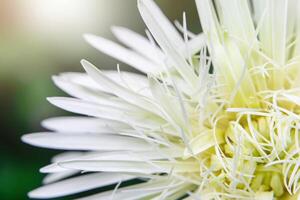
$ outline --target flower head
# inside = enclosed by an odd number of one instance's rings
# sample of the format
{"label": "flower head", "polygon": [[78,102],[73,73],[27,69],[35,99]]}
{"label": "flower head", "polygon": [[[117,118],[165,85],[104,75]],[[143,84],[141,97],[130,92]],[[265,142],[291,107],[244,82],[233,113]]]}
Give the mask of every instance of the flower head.
{"label": "flower head", "polygon": [[[266,200],[296,198],[300,186],[299,139],[300,117],[300,70],[299,66],[300,44],[300,20],[298,11],[300,3],[294,0],[247,1],[243,0],[196,0],[202,28],[204,33],[198,35],[188,32],[184,13],[181,35],[162,13],[152,0],[138,0],[138,7],[142,17],[148,28],[147,38],[120,26],[111,28],[114,34],[127,48],[106,39],[89,34],[84,36],[88,43],[97,49],[141,71],[144,75],[118,71],[101,71],[84,59],[81,63],[87,73],[64,73],[53,78],[56,85],[74,98],[54,97],[47,99],[53,104],[63,109],[83,116],[50,118],[44,121],[43,126],[52,131],[25,135],[22,139],[29,144],[68,151],[53,158],[52,164],[42,168],[40,172],[49,173],[44,180],[45,185],[29,193],[29,197],[46,198],[62,196],[115,184],[113,189],[81,199],[181,199],[262,199]],[[129,180],[136,180],[133,185],[123,186]]]}

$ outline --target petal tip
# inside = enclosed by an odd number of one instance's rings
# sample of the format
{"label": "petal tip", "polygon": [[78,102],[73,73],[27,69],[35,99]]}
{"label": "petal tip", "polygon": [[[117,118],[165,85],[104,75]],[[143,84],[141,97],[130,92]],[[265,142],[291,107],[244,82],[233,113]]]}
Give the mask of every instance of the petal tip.
{"label": "petal tip", "polygon": [[88,74],[90,75],[96,72],[98,73],[101,72],[99,69],[90,62],[84,59],[81,60],[81,65],[82,65],[84,69],[87,73]]}
{"label": "petal tip", "polygon": [[54,103],[57,99],[57,97],[47,97],[46,99],[49,103],[54,104]]}
{"label": "petal tip", "polygon": [[95,38],[95,35],[88,33],[84,33],[83,36],[84,39],[88,42],[94,38]]}
{"label": "petal tip", "polygon": [[72,98],[66,97],[48,97],[46,98],[49,103],[55,106],[60,107],[61,103],[65,101],[62,100],[70,99]]}
{"label": "petal tip", "polygon": [[36,142],[35,144],[36,139],[39,135],[39,133],[28,133],[30,134],[26,134],[21,137],[21,141],[24,143],[31,145],[36,146]]}
{"label": "petal tip", "polygon": [[21,141],[24,143],[29,143],[30,137],[31,139],[32,134],[26,134],[21,137]]}
{"label": "petal tip", "polygon": [[118,35],[121,34],[122,29],[123,30],[126,30],[126,28],[121,26],[117,26],[113,25],[115,26],[111,26],[111,30],[114,35]]}
{"label": "petal tip", "polygon": [[40,198],[38,194],[36,194],[35,190],[33,190],[29,192],[28,191],[27,196],[30,198]]}
{"label": "petal tip", "polygon": [[84,67],[86,65],[89,64],[91,63],[85,59],[81,59],[80,62]]}

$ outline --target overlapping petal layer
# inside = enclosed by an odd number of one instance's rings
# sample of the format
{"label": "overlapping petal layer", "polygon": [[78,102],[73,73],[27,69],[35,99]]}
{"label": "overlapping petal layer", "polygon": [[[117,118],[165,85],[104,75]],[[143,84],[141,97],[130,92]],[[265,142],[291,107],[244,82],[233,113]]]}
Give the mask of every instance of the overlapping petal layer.
{"label": "overlapping petal layer", "polygon": [[[242,0],[195,0],[204,34],[194,35],[187,30],[185,16],[181,27],[182,36],[164,15],[152,0],[138,0],[139,11],[149,31],[146,38],[132,31],[122,27],[112,27],[113,33],[124,46],[101,37],[88,34],[84,36],[88,43],[102,52],[132,66],[142,74],[116,71],[102,71],[84,59],[81,63],[87,73],[64,73],[53,77],[55,84],[72,97],[50,97],[49,102],[65,110],[86,116],[60,117],[44,120],[42,125],[53,132],[34,133],[23,136],[23,141],[33,145],[47,148],[71,150],[52,159],[52,163],[42,168],[41,173],[49,173],[44,180],[45,185],[29,193],[31,198],[53,198],[111,185],[111,190],[85,197],[83,199],[226,199],[297,199],[300,186],[299,139],[300,117],[300,73],[299,63],[300,31],[299,2],[295,0],[246,1]],[[134,185],[122,186],[128,180],[136,180]]]}

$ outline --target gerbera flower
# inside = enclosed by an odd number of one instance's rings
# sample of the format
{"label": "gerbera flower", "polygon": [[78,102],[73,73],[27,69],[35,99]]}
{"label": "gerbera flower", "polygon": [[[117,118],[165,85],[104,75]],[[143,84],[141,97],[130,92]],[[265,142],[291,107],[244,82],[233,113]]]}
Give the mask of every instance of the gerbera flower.
{"label": "gerbera flower", "polygon": [[48,148],[68,150],[52,159],[52,164],[44,167],[39,171],[48,174],[43,181],[45,185],[28,193],[31,198],[52,198],[81,192],[114,184],[113,189],[80,199],[261,199],[265,200],[278,199],[297,199],[300,185],[299,139],[300,117],[300,70],[299,66],[300,44],[300,27],[299,2],[295,0],[231,0],[196,0],[202,28],[204,33],[196,35],[188,31],[184,13],[182,25],[178,25],[179,33],[162,13],[152,0],[138,0],[138,7],[142,17],[148,28],[147,39],[123,27],[113,27],[112,32],[127,48],[106,39],[89,34],[84,36],[88,43],[97,49],[141,71],[143,75],[119,71],[101,71],[84,59],[81,63],[87,73],[63,73],[53,78],[56,85],[73,97],[52,97],[47,100],[62,109],[85,116],[51,118],[46,120],[41,124],[51,131],[26,135],[21,139],[29,144]]}

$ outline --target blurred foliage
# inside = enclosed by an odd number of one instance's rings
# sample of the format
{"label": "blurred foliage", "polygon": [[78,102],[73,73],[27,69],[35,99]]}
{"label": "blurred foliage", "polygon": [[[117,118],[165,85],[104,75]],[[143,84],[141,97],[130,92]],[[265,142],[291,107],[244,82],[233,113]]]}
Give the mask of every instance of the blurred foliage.
{"label": "blurred foliage", "polygon": [[20,139],[21,135],[34,130],[37,131],[41,130],[39,122],[42,118],[52,116],[58,114],[63,114],[63,112],[56,110],[46,102],[45,98],[48,94],[58,94],[62,93],[55,89],[48,78],[42,77],[38,77],[25,84],[17,80],[10,80],[2,81],[0,88],[1,91],[0,96],[1,102],[0,107],[1,113],[0,117],[1,125],[1,130],[0,155],[1,159],[0,170],[0,186],[1,184],[0,195],[1,199],[26,199],[26,193],[40,184],[42,175],[38,173],[38,169],[44,165],[55,152],[43,149],[39,151],[35,148],[22,143]]}
{"label": "blurred foliage", "polygon": [[[41,27],[33,23],[34,19],[27,16],[31,9],[36,10],[34,2],[48,2],[52,0],[0,0],[0,125],[1,129],[0,152],[0,200],[28,199],[25,193],[40,185],[43,175],[38,172],[39,168],[47,164],[52,156],[59,151],[36,148],[22,143],[20,138],[23,134],[32,132],[43,131],[40,125],[40,121],[48,117],[62,115],[67,115],[67,113],[51,106],[45,98],[49,96],[61,96],[66,95],[55,87],[51,80],[51,75],[66,71],[83,71],[78,61],[84,57],[103,69],[115,69],[119,62],[100,53],[87,45],[81,37],[82,33],[90,32],[114,39],[109,30],[111,25],[123,25],[143,34],[145,29],[136,7],[136,0],[98,0],[80,1],[91,5],[93,9],[82,23],[87,23],[91,26],[76,27],[52,25],[46,23]],[[199,32],[200,28],[193,0],[156,0],[159,5],[171,20],[182,20],[182,12],[187,10],[187,19],[189,28],[195,32]],[[130,70],[126,65],[121,63],[122,69]],[[24,6],[27,2],[31,7]]]}

